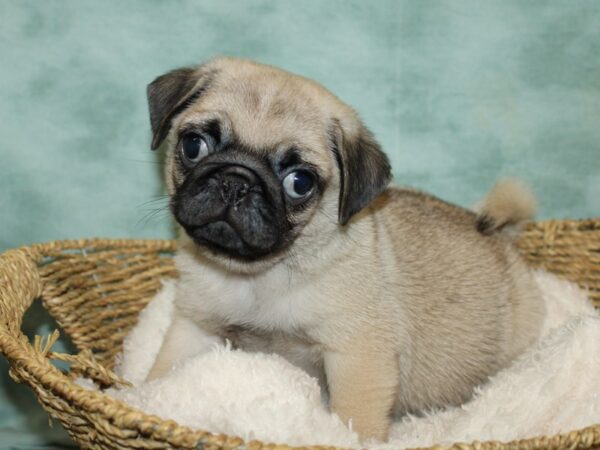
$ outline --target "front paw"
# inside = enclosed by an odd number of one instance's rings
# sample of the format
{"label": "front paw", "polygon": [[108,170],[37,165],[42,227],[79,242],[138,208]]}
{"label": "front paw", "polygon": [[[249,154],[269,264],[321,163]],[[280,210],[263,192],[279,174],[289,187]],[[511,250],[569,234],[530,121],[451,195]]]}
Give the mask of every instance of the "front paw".
{"label": "front paw", "polygon": [[368,406],[364,405],[365,411],[355,411],[352,417],[343,417],[348,415],[341,411],[334,410],[346,423],[350,422],[352,430],[358,434],[360,440],[363,444],[374,440],[380,442],[386,442],[388,438],[391,421],[390,417],[376,417],[368,412]]}
{"label": "front paw", "polygon": [[398,366],[394,355],[378,355],[375,359],[371,353],[356,351],[344,353],[331,352],[325,354],[325,368],[329,390],[331,408],[346,423],[351,422],[352,429],[357,432],[362,441],[376,439],[383,442],[387,440],[391,421],[391,415],[398,388]]}

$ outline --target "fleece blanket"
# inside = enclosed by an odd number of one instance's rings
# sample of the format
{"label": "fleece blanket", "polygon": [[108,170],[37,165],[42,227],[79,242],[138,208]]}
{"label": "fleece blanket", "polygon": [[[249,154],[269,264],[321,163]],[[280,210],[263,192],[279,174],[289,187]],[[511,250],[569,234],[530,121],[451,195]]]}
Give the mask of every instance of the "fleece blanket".
{"label": "fleece blanket", "polygon": [[[243,352],[226,346],[216,346],[208,353],[188,359],[177,366],[164,378],[148,382],[143,381],[152,365],[170,322],[175,292],[174,282],[169,281],[140,315],[139,322],[126,339],[117,370],[120,375],[133,383],[133,387],[107,390],[108,394],[146,412],[174,420],[189,427],[269,442],[303,445],[317,444],[356,447],[363,445],[351,428],[328,410],[322,399],[317,381],[301,370],[276,355]],[[539,270],[534,274],[544,296],[548,311],[540,340],[508,368],[498,373],[477,389],[469,403],[441,411],[430,411],[422,416],[407,416],[394,423],[388,443],[369,442],[369,446],[383,449],[422,446],[479,440],[510,440],[566,432],[600,422],[600,317],[578,287]]]}

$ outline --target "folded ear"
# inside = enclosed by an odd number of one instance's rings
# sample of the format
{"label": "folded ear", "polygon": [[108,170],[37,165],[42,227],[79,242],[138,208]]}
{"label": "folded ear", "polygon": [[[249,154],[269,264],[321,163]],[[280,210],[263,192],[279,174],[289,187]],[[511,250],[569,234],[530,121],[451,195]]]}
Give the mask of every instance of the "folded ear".
{"label": "folded ear", "polygon": [[180,68],[169,72],[160,76],[150,83],[147,88],[147,96],[150,115],[150,119],[153,136],[151,147],[154,150],[158,148],[167,135],[170,129],[172,118],[192,103],[206,88],[206,82],[202,84],[203,77],[201,71],[197,68]]}
{"label": "folded ear", "polygon": [[338,163],[340,174],[339,221],[343,226],[355,215],[375,199],[387,186],[391,178],[391,169],[389,161],[372,134],[364,125],[360,124],[357,131],[352,134],[344,131],[338,120],[334,120],[333,128],[330,134],[332,138],[333,151]]}

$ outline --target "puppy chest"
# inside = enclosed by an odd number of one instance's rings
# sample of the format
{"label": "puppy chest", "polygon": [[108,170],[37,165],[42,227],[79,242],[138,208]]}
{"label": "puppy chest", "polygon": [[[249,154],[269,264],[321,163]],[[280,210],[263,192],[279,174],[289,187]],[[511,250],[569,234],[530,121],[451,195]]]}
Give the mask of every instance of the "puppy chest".
{"label": "puppy chest", "polygon": [[307,329],[313,324],[318,313],[316,293],[308,292],[303,289],[283,289],[279,286],[267,283],[260,283],[228,279],[217,280],[213,279],[210,288],[205,287],[205,283],[192,285],[188,284],[181,298],[178,298],[178,305],[183,312],[191,314],[198,321],[213,321],[229,326],[236,326],[262,330],[288,332]]}

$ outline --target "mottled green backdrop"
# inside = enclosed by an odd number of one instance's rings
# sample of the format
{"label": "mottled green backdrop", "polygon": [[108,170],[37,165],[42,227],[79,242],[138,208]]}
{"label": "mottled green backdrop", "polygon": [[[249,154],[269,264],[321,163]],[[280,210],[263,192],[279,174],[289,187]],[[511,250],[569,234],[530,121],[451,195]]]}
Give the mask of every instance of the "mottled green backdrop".
{"label": "mottled green backdrop", "polygon": [[[157,155],[149,151],[150,136],[144,88],[154,77],[176,66],[195,64],[218,53],[248,57],[317,79],[357,109],[392,158],[396,181],[422,188],[465,206],[472,205],[501,175],[515,175],[527,181],[540,198],[540,218],[600,216],[600,1],[326,1],[322,0],[246,1],[105,1],[0,1],[0,250],[36,241],[89,236],[170,237],[171,226],[159,203],[149,202],[161,193]],[[31,398],[7,378],[5,361],[0,357],[0,448],[28,448],[66,441],[60,430],[50,431]]]}

